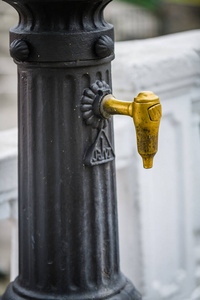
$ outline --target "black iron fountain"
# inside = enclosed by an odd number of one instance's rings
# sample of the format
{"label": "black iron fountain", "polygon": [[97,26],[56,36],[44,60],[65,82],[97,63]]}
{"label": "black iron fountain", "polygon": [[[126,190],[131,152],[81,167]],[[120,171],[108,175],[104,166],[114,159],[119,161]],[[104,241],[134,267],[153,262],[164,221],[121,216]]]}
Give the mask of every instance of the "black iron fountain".
{"label": "black iron fountain", "polygon": [[[125,300],[140,300],[141,296],[130,281],[121,273],[119,263],[117,210],[115,182],[116,178],[114,158],[113,132],[111,115],[115,113],[134,115],[133,110],[142,103],[149,112],[150,119],[158,128],[161,111],[158,98],[150,93],[141,94],[130,108],[130,103],[113,104],[111,92],[111,61],[114,57],[113,26],[104,21],[103,11],[109,0],[7,0],[19,13],[19,24],[10,30],[10,52],[18,66],[19,159],[19,275],[14,282],[11,282],[1,300],[90,300],[94,299]],[[157,149],[157,133],[149,131],[147,122],[142,133],[137,127],[137,118],[134,119],[138,133],[138,141],[142,147],[144,161],[150,166],[146,154],[147,143],[151,148],[150,161]],[[143,133],[147,133],[146,138],[151,134],[151,140],[140,143],[140,138]]]}

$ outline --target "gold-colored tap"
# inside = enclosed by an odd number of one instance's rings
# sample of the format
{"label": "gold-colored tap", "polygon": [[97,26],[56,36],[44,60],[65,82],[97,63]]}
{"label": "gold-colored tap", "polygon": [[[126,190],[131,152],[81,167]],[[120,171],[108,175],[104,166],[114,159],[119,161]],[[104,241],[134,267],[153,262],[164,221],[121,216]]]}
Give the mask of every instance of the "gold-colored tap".
{"label": "gold-colored tap", "polygon": [[160,102],[158,97],[153,92],[145,91],[140,93],[135,97],[133,102],[130,102],[118,100],[111,94],[105,96],[102,100],[100,106],[100,111],[102,115],[106,118],[108,118],[112,115],[116,114],[127,115],[132,117],[135,125],[137,138],[137,143],[138,151],[141,156],[143,160],[143,164],[144,168],[151,168],[153,165],[153,158],[157,151],[158,147],[158,135],[160,120],[162,115],[162,111]]}

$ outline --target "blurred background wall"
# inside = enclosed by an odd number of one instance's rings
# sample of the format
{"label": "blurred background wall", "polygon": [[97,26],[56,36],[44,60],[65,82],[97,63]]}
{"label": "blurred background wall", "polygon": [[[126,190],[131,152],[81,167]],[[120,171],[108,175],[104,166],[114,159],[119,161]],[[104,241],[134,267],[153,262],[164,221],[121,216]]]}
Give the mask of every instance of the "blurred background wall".
{"label": "blurred background wall", "polygon": [[115,37],[116,41],[139,39],[154,37],[161,35],[179,32],[189,30],[200,28],[200,0],[171,0],[167,1],[163,0],[123,0],[121,1],[114,1],[110,4],[105,12],[105,15],[108,21],[114,25],[115,29]]}
{"label": "blurred background wall", "polygon": [[9,30],[11,27],[16,25],[18,21],[18,17],[16,12],[7,4],[1,1],[0,4],[0,130],[11,128],[17,126],[17,116],[16,112],[17,108],[16,95],[17,86],[16,81],[16,67],[13,63],[9,55]]}

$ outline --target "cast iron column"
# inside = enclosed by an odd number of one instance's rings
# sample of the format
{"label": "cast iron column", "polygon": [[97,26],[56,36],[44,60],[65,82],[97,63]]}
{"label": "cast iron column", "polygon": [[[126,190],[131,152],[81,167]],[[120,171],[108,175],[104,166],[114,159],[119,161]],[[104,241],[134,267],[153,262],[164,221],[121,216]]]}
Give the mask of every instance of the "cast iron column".
{"label": "cast iron column", "polygon": [[[108,124],[101,120],[95,120],[90,111],[81,112],[81,101],[86,101],[86,109],[94,97],[89,87],[98,93],[107,84],[111,87],[111,76],[110,63],[113,58],[113,27],[103,19],[103,10],[108,0],[9,0],[8,3],[15,7],[19,14],[19,25],[10,31],[11,43],[11,54],[18,66],[19,99],[19,276],[8,287],[1,300],[45,300],[49,299],[70,300],[108,299],[116,300],[141,299],[140,295],[120,271],[119,264],[117,211],[116,196],[112,121]],[[100,151],[105,152],[103,157]]]}

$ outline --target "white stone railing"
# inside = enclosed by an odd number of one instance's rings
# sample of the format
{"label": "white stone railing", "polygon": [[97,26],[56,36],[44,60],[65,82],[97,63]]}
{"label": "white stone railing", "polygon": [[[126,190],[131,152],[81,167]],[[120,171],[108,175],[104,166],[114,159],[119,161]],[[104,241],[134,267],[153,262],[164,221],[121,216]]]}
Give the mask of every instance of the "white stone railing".
{"label": "white stone railing", "polygon": [[8,130],[0,132],[0,219],[11,218],[17,219],[17,207],[16,203],[17,193],[17,129]]}
{"label": "white stone railing", "polygon": [[[11,272],[10,276],[12,281],[16,276],[18,269],[18,261],[17,257],[18,252],[17,239],[17,181],[17,129],[10,129],[12,130],[0,131],[0,221],[8,219],[12,220],[11,233],[11,242],[12,246],[11,255],[11,265],[10,263]],[[0,264],[4,263],[5,257],[0,256]],[[4,234],[1,230],[2,227],[0,227],[0,232],[1,238]],[[7,254],[6,257],[7,260]]]}
{"label": "white stone railing", "polygon": [[[113,64],[113,88],[115,97],[130,101],[140,90],[152,90],[159,96],[163,107],[163,117],[161,123],[159,138],[159,151],[155,158],[153,169],[145,171],[142,167],[142,162],[137,152],[134,126],[130,117],[115,116],[115,132],[119,218],[121,258],[121,267],[124,272],[144,295],[144,300],[200,300],[200,204],[200,186],[199,182],[200,176],[200,30],[195,31],[158,38],[140,41],[121,42],[116,44],[116,58]],[[1,217],[9,217],[14,214],[13,205],[16,201],[16,168],[16,131],[0,133],[0,167],[0,186],[0,207]],[[3,151],[4,146],[9,148],[13,155],[8,155],[7,151]]]}
{"label": "white stone railing", "polygon": [[200,178],[200,30],[147,40],[118,43],[116,47],[116,57],[113,67],[114,92],[117,97],[126,100],[131,100],[140,90],[153,90],[160,98],[163,109],[163,116],[161,123],[159,137],[159,151],[155,158],[153,170],[143,170],[141,158],[137,155],[135,136],[132,120],[121,116],[115,118],[115,132],[118,184],[119,219],[122,270],[132,279],[145,296],[144,300],[181,300],[200,299],[200,186],[199,182]]}

